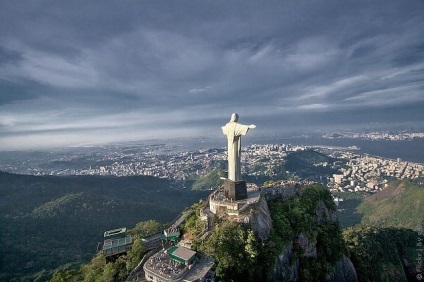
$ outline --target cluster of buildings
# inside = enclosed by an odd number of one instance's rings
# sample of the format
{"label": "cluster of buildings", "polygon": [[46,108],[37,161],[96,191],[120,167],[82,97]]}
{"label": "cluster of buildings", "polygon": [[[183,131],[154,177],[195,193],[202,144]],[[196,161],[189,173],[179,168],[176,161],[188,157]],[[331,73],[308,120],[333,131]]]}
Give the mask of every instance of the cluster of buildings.
{"label": "cluster of buildings", "polygon": [[178,180],[184,180],[188,175],[197,174],[201,175],[209,171],[210,165],[217,160],[222,160],[226,156],[218,149],[213,149],[209,150],[198,150],[190,152],[180,152],[164,154],[158,154],[142,152],[140,153],[133,152],[129,155],[123,152],[114,158],[112,163],[108,165],[96,166],[91,166],[87,169],[80,169],[74,173],[78,175],[105,175],[122,176],[145,175]]}
{"label": "cluster of buildings", "polygon": [[[183,281],[188,282],[193,281],[214,281],[214,273],[212,269],[214,265],[214,259],[192,250],[190,245],[183,240],[180,241],[180,229],[174,225],[162,231],[164,233],[158,233],[142,238],[142,241],[146,249],[150,250],[139,264],[131,273],[127,280],[128,281],[176,282]],[[133,242],[131,236],[127,234],[125,227],[104,232],[104,241],[101,250],[107,262],[114,261],[121,256],[127,254],[131,248]]]}
{"label": "cluster of buildings", "polygon": [[350,153],[346,153],[343,157],[349,160],[345,163],[345,167],[342,167],[339,174],[334,174],[328,185],[333,190],[353,192],[354,191],[358,191],[375,192],[383,189],[387,186],[387,182],[392,179],[415,179],[420,177],[424,177],[424,164],[406,162],[399,159],[395,160],[367,155],[357,155]]}
{"label": "cluster of buildings", "polygon": [[299,151],[307,149],[303,146],[295,146],[284,144],[268,144],[262,145],[254,144],[243,148],[242,161],[242,173],[249,174],[253,176],[257,176],[261,175],[271,177],[276,177],[279,172],[275,169],[282,165],[282,160],[286,157],[288,152]]}
{"label": "cluster of buildings", "polygon": [[[138,146],[122,148],[117,147],[103,148],[104,152],[93,151],[63,158],[57,160],[53,159],[52,163],[73,163],[74,167],[70,168],[63,165],[50,167],[44,164],[37,166],[37,162],[26,172],[30,174],[79,175],[108,175],[119,176],[146,175],[169,179],[174,188],[184,188],[187,180],[194,175],[202,175],[206,174],[216,167],[227,162],[227,153],[225,148],[219,148],[188,151],[180,151],[176,148],[165,145],[156,145],[154,146]],[[413,163],[397,160],[393,160],[359,154],[355,153],[357,148],[341,148],[320,146],[315,149],[336,159],[335,166],[340,172],[331,177],[322,176],[322,180],[317,180],[324,184],[328,183],[329,189],[344,191],[364,191],[373,192],[385,187],[387,180],[396,179],[424,177],[423,172],[423,164]],[[310,147],[281,144],[254,144],[242,147],[241,166],[241,173],[257,177],[262,176],[277,180],[283,168],[284,159],[289,152],[308,149]],[[408,135],[396,134],[400,138],[413,137],[424,133],[404,133]],[[86,168],[76,164],[76,158],[86,165],[90,163],[95,164]],[[366,133],[377,136],[384,137],[385,133]],[[22,173],[24,172],[11,169],[7,171]],[[314,165],[327,166],[331,164],[323,163]]]}
{"label": "cluster of buildings", "polygon": [[[163,154],[151,154],[153,153],[139,155],[133,152],[129,155],[122,154],[110,159],[114,160],[112,164],[99,166],[92,166],[87,169],[81,169],[74,172],[77,175],[110,175],[119,176],[142,175],[148,175],[162,178],[166,178],[179,181],[183,181],[188,177],[193,174],[201,175],[210,172],[210,167],[218,162],[227,160],[226,152],[224,148],[215,148],[206,150],[197,150],[189,152],[182,152]],[[260,174],[270,176],[274,176],[275,172],[272,168],[279,164],[289,151],[296,151],[306,149],[302,146],[296,146],[281,144],[271,144],[261,145],[255,144],[249,146],[243,147],[242,164],[242,173],[248,173],[253,170],[252,175]],[[256,172],[256,169],[259,165],[262,169]]]}
{"label": "cluster of buildings", "polygon": [[324,138],[334,139],[335,138],[357,138],[369,140],[388,140],[392,141],[407,140],[411,140],[415,138],[424,138],[424,132],[404,132],[398,133],[380,132],[376,132],[362,133],[352,132],[348,132],[328,134],[323,135]]}

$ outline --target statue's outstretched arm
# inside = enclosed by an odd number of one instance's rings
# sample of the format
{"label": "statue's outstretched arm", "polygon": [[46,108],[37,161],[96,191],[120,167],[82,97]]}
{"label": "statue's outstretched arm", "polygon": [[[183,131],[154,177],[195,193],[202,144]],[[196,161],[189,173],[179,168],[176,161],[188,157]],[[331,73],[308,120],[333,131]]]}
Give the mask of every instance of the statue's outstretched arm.
{"label": "statue's outstretched arm", "polygon": [[252,129],[256,128],[256,125],[252,124],[248,126],[250,128],[248,129]]}

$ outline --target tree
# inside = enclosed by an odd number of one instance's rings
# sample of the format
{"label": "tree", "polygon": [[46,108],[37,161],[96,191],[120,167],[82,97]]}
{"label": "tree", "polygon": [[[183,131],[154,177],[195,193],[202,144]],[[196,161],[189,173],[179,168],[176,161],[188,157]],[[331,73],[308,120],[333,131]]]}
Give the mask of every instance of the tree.
{"label": "tree", "polygon": [[412,262],[416,258],[407,250],[413,250],[417,241],[418,234],[412,230],[397,228],[380,228],[365,226],[357,226],[348,228],[343,232],[343,236],[348,248],[352,262],[353,262],[361,280],[362,281],[406,281],[406,274],[403,268],[402,262],[406,260]]}
{"label": "tree", "polygon": [[253,232],[244,228],[241,224],[234,222],[225,222],[216,227],[211,235],[203,246],[203,251],[214,257],[217,263],[216,274],[219,278],[224,280],[233,279],[238,281],[242,280],[247,281],[254,281],[255,279],[254,265],[258,254],[258,244]]}
{"label": "tree", "polygon": [[136,226],[132,229],[128,231],[129,234],[136,237],[141,237],[153,234],[159,232],[163,229],[163,225],[158,222],[154,220],[148,220],[146,221],[140,222],[136,224]]}
{"label": "tree", "polygon": [[82,273],[80,268],[75,268],[75,266],[66,266],[55,270],[50,281],[51,282],[78,282],[83,280]]}
{"label": "tree", "polygon": [[92,282],[101,281],[103,270],[104,269],[106,265],[106,261],[104,256],[100,253],[98,253],[91,261],[91,262],[87,264],[82,266],[82,273],[84,278],[83,281],[86,282]]}
{"label": "tree", "polygon": [[127,257],[126,264],[126,268],[129,272],[136,267],[147,251],[143,243],[140,238],[135,238],[133,242],[133,244],[130,251],[128,252]]}

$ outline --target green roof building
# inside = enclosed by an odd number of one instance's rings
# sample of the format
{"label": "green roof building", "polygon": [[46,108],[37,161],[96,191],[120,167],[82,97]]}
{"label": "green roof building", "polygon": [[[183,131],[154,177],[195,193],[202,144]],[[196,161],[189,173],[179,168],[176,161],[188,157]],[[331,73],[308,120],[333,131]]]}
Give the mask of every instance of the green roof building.
{"label": "green roof building", "polygon": [[167,250],[167,252],[171,259],[172,259],[186,265],[189,265],[193,263],[195,258],[196,252],[186,248],[177,246],[173,246]]}

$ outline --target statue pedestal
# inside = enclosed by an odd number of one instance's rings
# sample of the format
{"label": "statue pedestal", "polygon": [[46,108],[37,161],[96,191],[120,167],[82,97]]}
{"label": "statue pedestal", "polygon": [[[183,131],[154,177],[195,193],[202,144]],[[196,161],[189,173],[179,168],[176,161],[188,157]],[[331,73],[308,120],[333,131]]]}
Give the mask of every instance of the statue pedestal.
{"label": "statue pedestal", "polygon": [[224,191],[227,198],[234,200],[242,200],[247,198],[247,192],[246,183],[244,180],[234,181],[228,179],[224,179]]}

